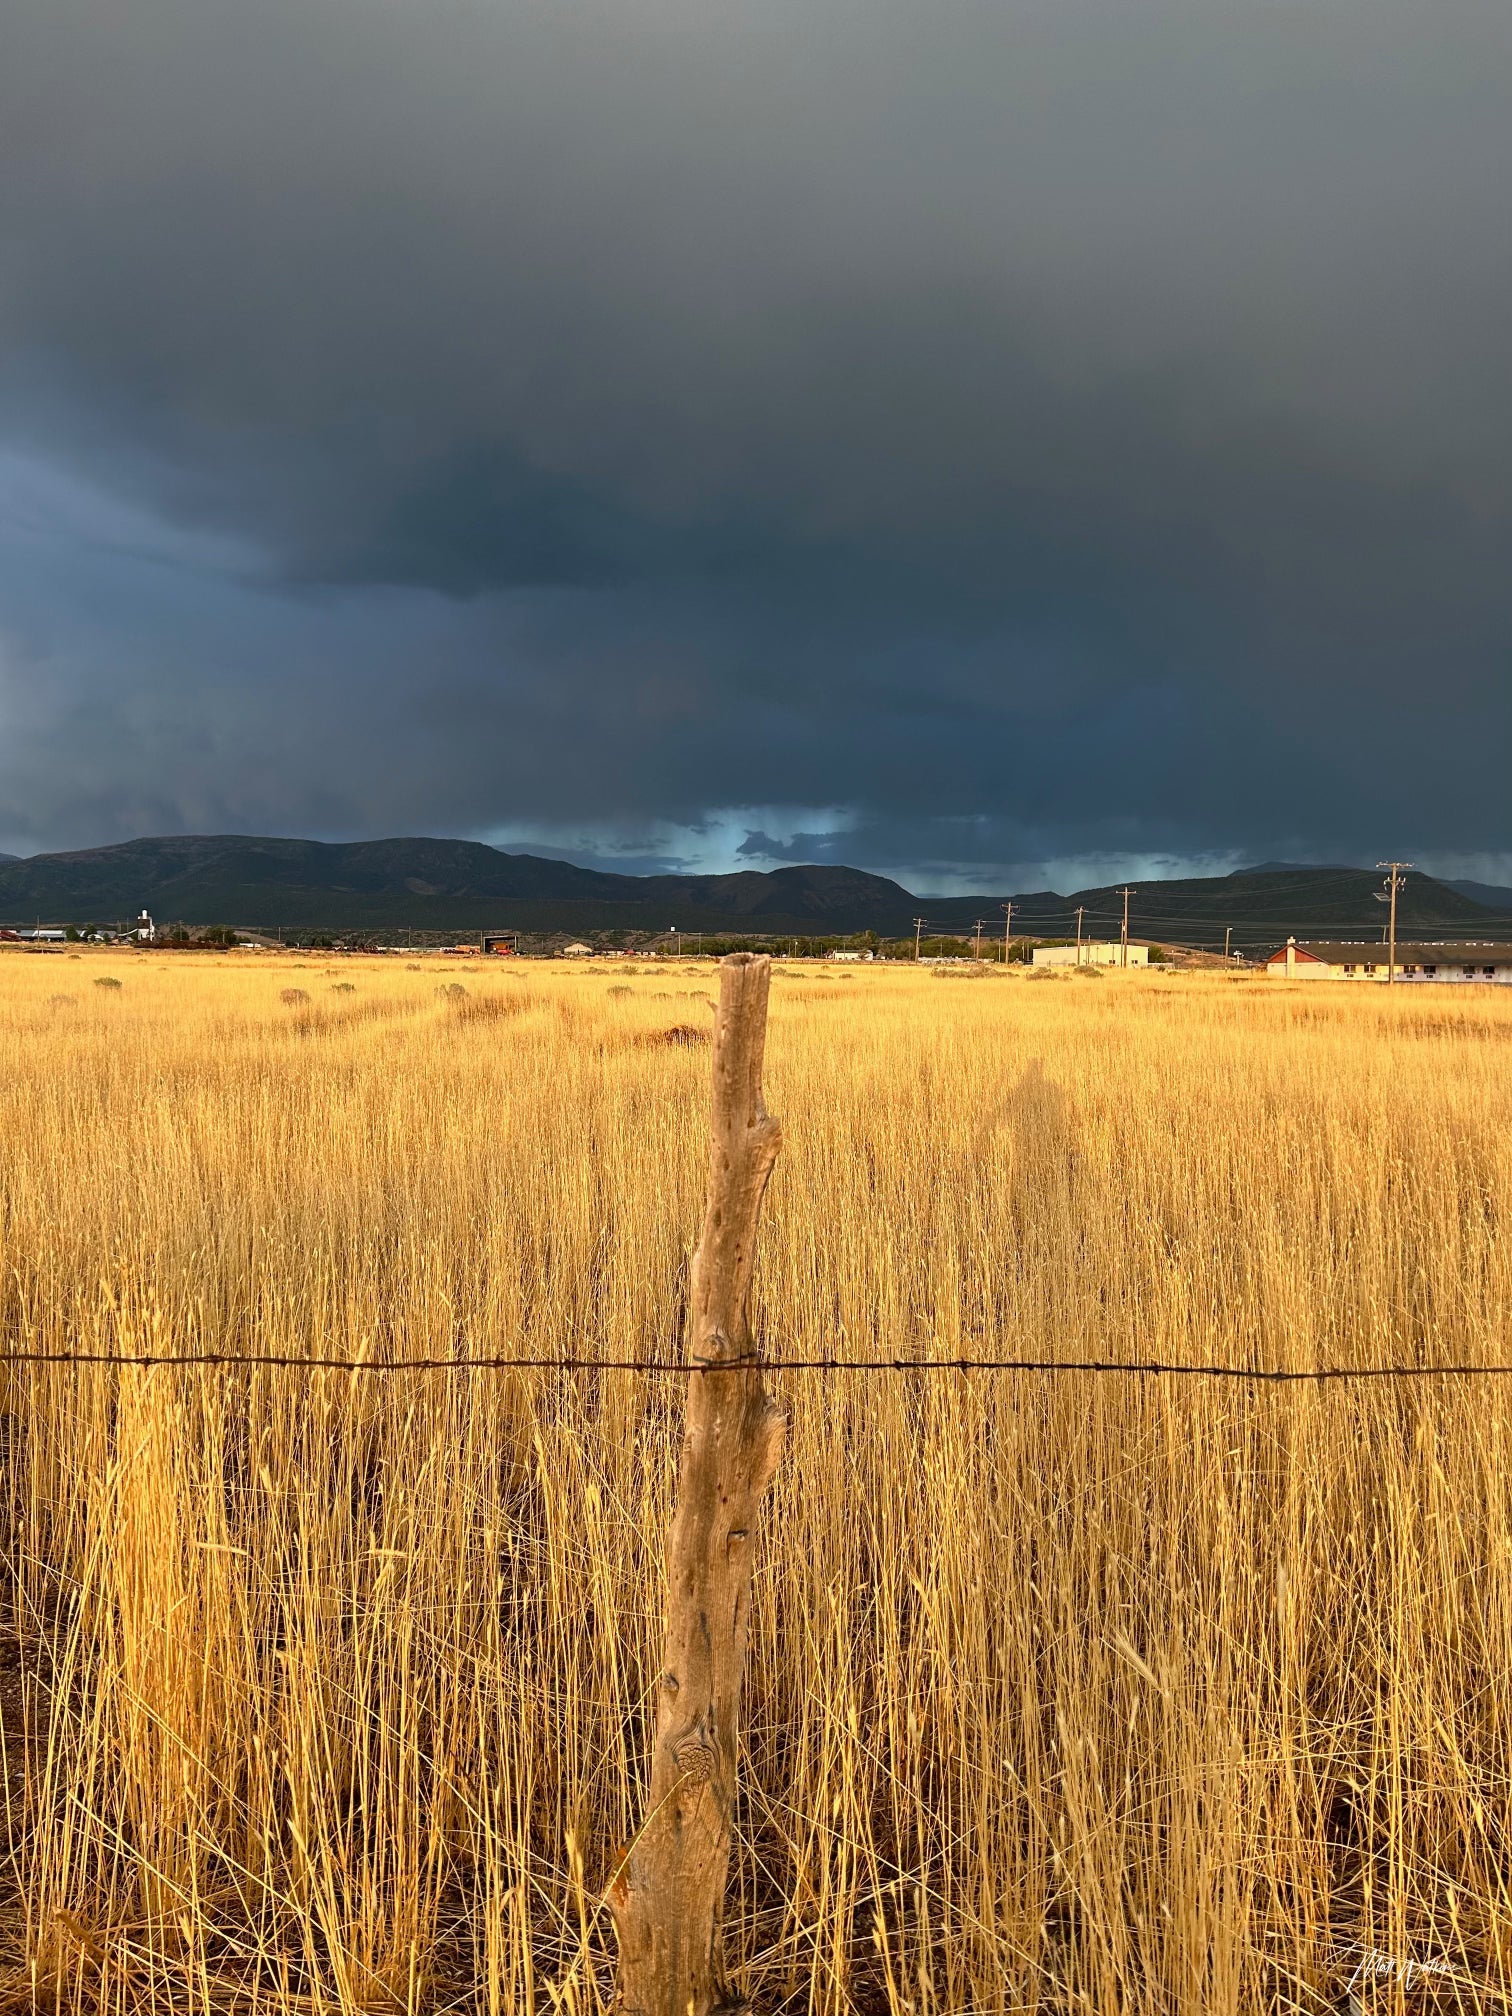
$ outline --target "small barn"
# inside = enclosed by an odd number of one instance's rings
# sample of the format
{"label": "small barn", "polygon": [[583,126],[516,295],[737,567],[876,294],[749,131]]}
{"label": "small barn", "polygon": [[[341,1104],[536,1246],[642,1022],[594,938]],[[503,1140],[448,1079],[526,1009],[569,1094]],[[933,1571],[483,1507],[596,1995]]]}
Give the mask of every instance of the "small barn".
{"label": "small barn", "polygon": [[[1320,979],[1344,977],[1342,966],[1336,966],[1328,955],[1342,948],[1325,945],[1301,944],[1293,937],[1264,960],[1264,970],[1272,976],[1293,979]],[[1368,948],[1353,948],[1357,951],[1367,950],[1373,955],[1380,953],[1382,947],[1372,946]]]}

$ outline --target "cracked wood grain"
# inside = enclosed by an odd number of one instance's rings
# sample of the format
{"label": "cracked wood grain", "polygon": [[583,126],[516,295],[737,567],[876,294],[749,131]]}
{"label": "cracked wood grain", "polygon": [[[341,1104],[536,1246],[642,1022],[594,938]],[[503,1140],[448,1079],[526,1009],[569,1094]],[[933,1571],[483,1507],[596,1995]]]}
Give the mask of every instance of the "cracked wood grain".
{"label": "cracked wood grain", "polygon": [[768,958],[739,953],[723,961],[714,1044],[710,1166],[704,1221],[689,1280],[688,1356],[707,1369],[689,1378],[676,1507],[667,1549],[667,1613],[646,1816],[609,1892],[619,1944],[618,2007],[628,2016],[709,2016],[738,2007],[726,1981],[722,1923],[735,1801],[737,1729],[746,1656],[754,1522],[781,1455],[786,1415],[765,1391],[749,1328],[747,1309],[761,1202],[780,1144],[780,1124],[764,1110],[761,1085],[770,973]]}

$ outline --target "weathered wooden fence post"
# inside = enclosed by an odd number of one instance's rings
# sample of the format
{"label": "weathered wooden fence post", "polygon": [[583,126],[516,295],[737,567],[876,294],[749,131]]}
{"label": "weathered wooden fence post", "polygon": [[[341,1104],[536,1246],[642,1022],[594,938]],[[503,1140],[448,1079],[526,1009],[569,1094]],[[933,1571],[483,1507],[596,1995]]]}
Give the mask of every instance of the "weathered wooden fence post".
{"label": "weathered wooden fence post", "polygon": [[646,1818],[610,1890],[619,1944],[618,2003],[630,2016],[702,2016],[734,2008],[725,1978],[722,1923],[735,1801],[738,1715],[747,1645],[755,1519],[783,1448],[785,1414],[765,1391],[749,1331],[747,1309],[760,1205],[780,1144],[780,1124],[764,1111],[761,1086],[770,972],[769,958],[739,953],[722,961],[720,999],[714,1036],[711,1157],[704,1223],[691,1268],[687,1335],[690,1369],[676,1508],[668,1542],[666,1620]]}

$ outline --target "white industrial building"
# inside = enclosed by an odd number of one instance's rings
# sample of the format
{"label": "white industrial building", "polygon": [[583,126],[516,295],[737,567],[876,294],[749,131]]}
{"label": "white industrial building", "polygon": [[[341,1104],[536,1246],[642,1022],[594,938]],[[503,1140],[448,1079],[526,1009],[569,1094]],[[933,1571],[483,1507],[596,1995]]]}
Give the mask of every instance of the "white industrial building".
{"label": "white industrial building", "polygon": [[1079,945],[1039,946],[1032,951],[1032,964],[1037,967],[1081,966],[1148,966],[1148,946],[1131,943],[1125,948],[1119,941],[1086,941]]}

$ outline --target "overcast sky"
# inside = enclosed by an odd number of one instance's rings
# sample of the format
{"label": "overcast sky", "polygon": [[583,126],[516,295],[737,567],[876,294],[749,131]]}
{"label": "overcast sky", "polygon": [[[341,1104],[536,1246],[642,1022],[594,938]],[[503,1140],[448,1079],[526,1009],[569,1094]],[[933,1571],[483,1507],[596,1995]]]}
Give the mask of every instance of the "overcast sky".
{"label": "overcast sky", "polygon": [[846,859],[934,887],[1076,881],[1105,866],[1398,856],[1512,880],[1512,10],[1501,0],[508,0],[504,0],[0,0],[0,846],[22,853],[171,831],[466,835],[636,863]]}

